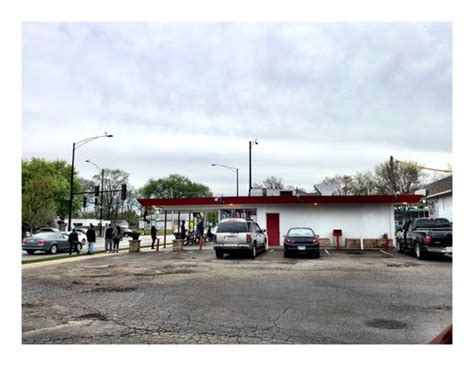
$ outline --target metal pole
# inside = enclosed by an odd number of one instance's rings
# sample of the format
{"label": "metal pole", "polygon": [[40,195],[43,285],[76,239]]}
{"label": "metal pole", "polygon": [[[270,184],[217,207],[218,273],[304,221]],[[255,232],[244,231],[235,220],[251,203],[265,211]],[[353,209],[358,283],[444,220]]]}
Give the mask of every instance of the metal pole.
{"label": "metal pole", "polygon": [[71,176],[70,179],[70,197],[69,201],[68,220],[68,231],[71,231],[71,223],[72,213],[73,193],[73,187],[74,169],[75,149],[75,143],[73,143],[72,156]]}
{"label": "metal pole", "polygon": [[101,201],[100,206],[101,204],[100,211],[100,221],[99,236],[102,236],[102,226],[103,208],[103,193],[104,175],[104,169],[102,169],[101,176]]}
{"label": "metal pole", "polygon": [[239,195],[239,170],[240,169],[236,168],[236,182],[237,194],[237,198]]}
{"label": "metal pole", "polygon": [[251,196],[252,179],[252,175],[251,158],[251,153],[252,143],[253,142],[249,141],[249,191],[248,195]]}
{"label": "metal pole", "polygon": [[165,210],[165,214],[164,229],[164,248],[166,248],[166,239],[167,223],[167,210]]}

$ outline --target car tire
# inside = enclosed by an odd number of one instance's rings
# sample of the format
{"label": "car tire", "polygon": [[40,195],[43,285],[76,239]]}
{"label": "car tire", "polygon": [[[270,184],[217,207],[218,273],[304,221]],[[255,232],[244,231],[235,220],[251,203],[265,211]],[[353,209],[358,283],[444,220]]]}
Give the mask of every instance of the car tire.
{"label": "car tire", "polygon": [[416,243],[415,246],[415,255],[418,260],[420,260],[424,259],[424,253],[422,251],[419,243]]}
{"label": "car tire", "polygon": [[58,252],[58,246],[54,244],[50,247],[49,252],[51,254],[57,254]]}
{"label": "car tire", "polygon": [[398,253],[403,253],[403,251],[400,243],[398,239],[396,242],[397,250]]}
{"label": "car tire", "polygon": [[284,253],[284,257],[287,258],[289,258],[290,255],[289,254],[285,249]]}
{"label": "car tire", "polygon": [[320,251],[319,250],[315,253],[314,254],[314,258],[319,259],[320,257]]}
{"label": "car tire", "polygon": [[218,259],[222,259],[224,255],[224,253],[222,251],[218,250],[215,251],[216,257]]}
{"label": "car tire", "polygon": [[255,259],[257,255],[257,253],[256,244],[254,244],[250,253],[250,257],[251,259]]}
{"label": "car tire", "polygon": [[29,255],[33,255],[36,251],[37,250],[26,250],[26,251]]}

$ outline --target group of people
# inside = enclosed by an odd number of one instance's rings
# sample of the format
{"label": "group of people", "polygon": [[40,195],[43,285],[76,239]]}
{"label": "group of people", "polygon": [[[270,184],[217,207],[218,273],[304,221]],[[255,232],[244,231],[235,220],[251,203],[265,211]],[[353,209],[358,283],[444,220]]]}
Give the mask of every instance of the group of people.
{"label": "group of people", "polygon": [[[105,231],[105,249],[107,253],[118,253],[119,249],[119,244],[123,237],[121,230],[119,225],[112,226],[112,224],[109,224]],[[93,224],[90,224],[86,234],[88,245],[87,254],[91,256],[94,252],[96,240],[96,232]],[[80,255],[78,232],[73,228],[72,232],[68,235],[69,249],[69,255],[72,255],[73,251]]]}

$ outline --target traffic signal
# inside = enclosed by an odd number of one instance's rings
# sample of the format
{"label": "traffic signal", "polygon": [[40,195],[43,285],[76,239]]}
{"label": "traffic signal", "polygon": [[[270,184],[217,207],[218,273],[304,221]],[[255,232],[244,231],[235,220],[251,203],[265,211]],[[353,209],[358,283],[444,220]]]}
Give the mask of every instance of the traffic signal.
{"label": "traffic signal", "polygon": [[126,199],[127,191],[127,186],[126,184],[122,184],[121,189],[121,199],[124,200]]}
{"label": "traffic signal", "polygon": [[87,197],[85,196],[83,196],[83,208],[86,208],[87,206]]}
{"label": "traffic signal", "polygon": [[95,186],[95,195],[96,197],[99,196],[100,192],[100,187],[99,186]]}

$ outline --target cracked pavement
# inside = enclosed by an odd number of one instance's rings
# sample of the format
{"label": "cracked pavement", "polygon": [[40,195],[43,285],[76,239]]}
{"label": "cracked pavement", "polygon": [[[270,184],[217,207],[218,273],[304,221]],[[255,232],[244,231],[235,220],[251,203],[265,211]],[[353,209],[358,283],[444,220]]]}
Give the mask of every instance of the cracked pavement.
{"label": "cracked pavement", "polygon": [[452,321],[452,262],[445,260],[418,261],[411,256],[367,251],[359,255],[341,252],[322,253],[321,259],[284,258],[281,250],[273,250],[252,260],[240,257],[216,259],[212,250],[188,250],[177,253],[167,251],[157,252],[126,253],[40,266],[23,266],[22,281],[22,340],[24,344],[388,344],[426,344]]}

